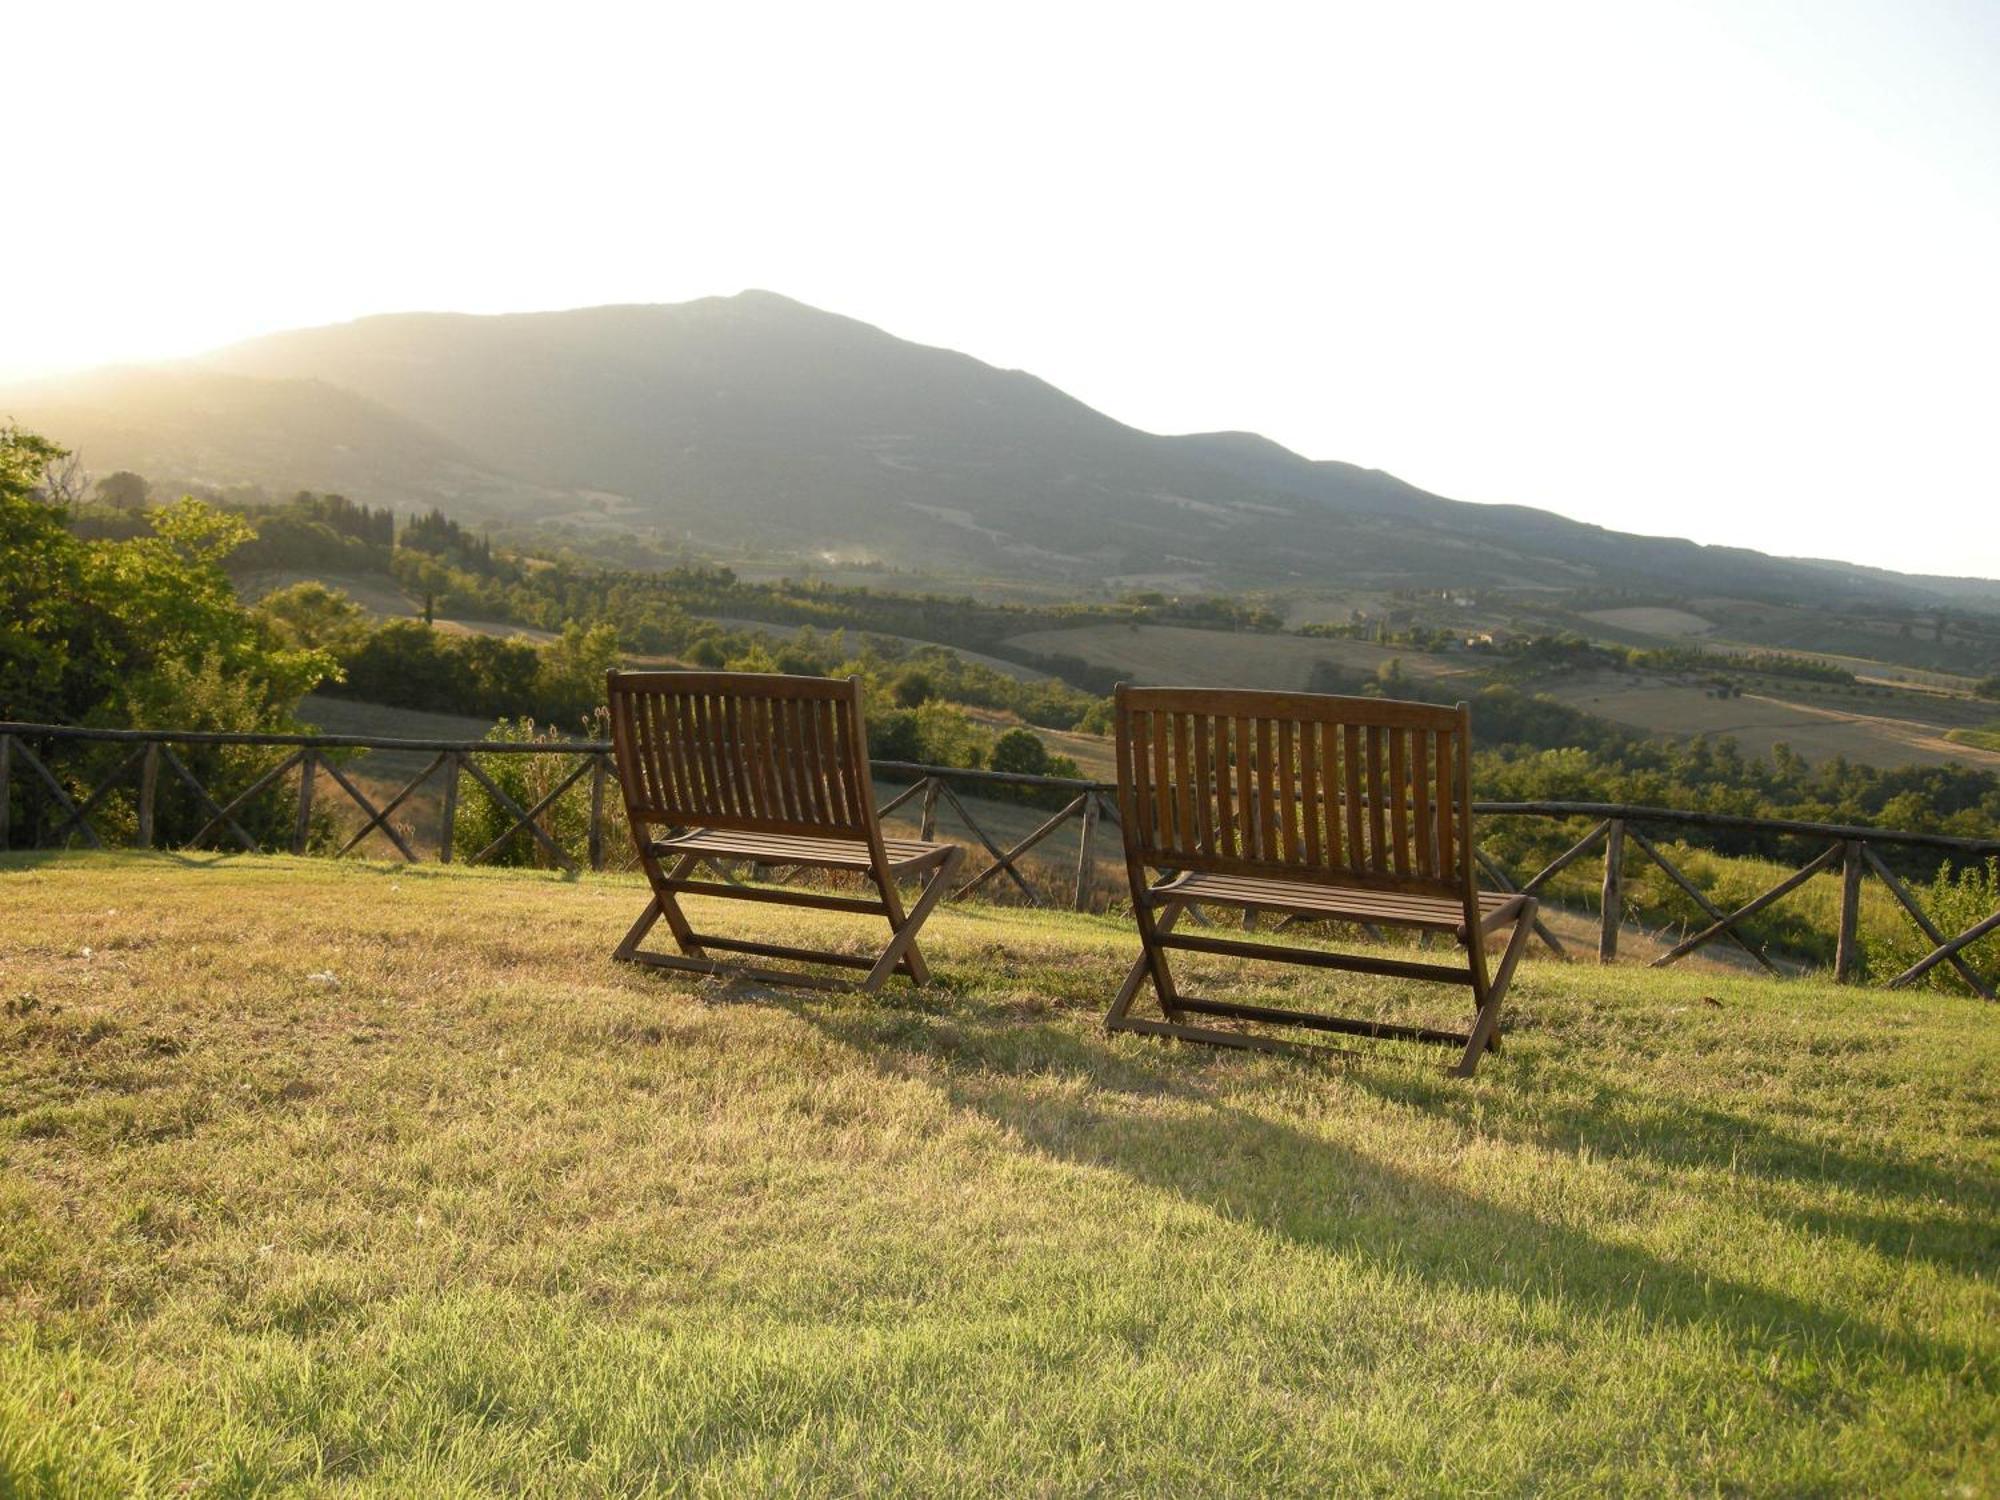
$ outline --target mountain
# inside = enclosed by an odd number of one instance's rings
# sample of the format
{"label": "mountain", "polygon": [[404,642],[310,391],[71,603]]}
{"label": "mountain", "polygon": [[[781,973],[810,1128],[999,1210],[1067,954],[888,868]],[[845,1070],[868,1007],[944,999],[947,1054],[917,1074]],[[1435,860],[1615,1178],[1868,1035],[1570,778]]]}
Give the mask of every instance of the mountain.
{"label": "mountain", "polygon": [[[495,316],[409,313],[271,335],[215,352],[187,371],[151,372],[147,422],[124,426],[126,397],[85,380],[97,425],[45,424],[53,436],[80,445],[92,468],[130,467],[158,477],[196,460],[205,472],[345,489],[370,502],[443,505],[470,520],[530,520],[786,555],[872,557],[919,569],[1185,589],[1296,585],[1610,587],[1789,598],[2000,602],[2000,583],[1917,578],[1610,531],[1530,508],[1459,503],[1352,464],[1308,460],[1254,434],[1154,435],[1123,425],[1039,380],[761,291],[678,304]],[[201,416],[169,421],[174,379],[204,402]],[[268,387],[269,419],[253,413],[256,388]],[[15,415],[33,426],[34,403],[14,402]]]}
{"label": "mountain", "polygon": [[408,506],[436,503],[475,507],[529,507],[550,493],[492,470],[450,440],[364,397],[317,379],[254,378],[180,366],[116,368],[0,393],[0,418],[55,437],[79,454],[96,474],[126,468],[184,486],[258,485],[280,493],[301,488],[389,498]]}

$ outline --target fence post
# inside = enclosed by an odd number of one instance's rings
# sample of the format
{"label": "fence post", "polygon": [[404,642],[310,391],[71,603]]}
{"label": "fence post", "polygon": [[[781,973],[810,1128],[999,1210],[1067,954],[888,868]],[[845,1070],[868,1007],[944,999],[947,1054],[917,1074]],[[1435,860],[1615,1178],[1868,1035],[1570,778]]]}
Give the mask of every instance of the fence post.
{"label": "fence post", "polygon": [[925,841],[930,841],[934,838],[935,828],[935,806],[939,789],[938,778],[932,777],[927,780],[921,803],[919,838]]}
{"label": "fence post", "polygon": [[606,758],[601,754],[594,754],[591,787],[588,853],[590,868],[594,871],[602,871],[604,864],[602,817],[606,780]]}
{"label": "fence post", "polygon": [[440,863],[449,864],[452,860],[454,827],[461,767],[459,751],[447,752],[440,832]]}
{"label": "fence post", "polygon": [[1100,795],[1092,790],[1085,799],[1081,823],[1081,837],[1075,879],[1073,908],[1081,913],[1090,910],[1090,900],[1094,871],[1094,854],[1093,845]]}
{"label": "fence post", "polygon": [[1858,928],[1862,879],[1864,867],[1864,846],[1860,840],[1847,840],[1843,850],[1843,882],[1834,977],[1838,983],[1853,983],[1860,967]]}
{"label": "fence post", "polygon": [[139,848],[148,849],[154,846],[157,782],[159,763],[159,742],[153,741],[147,744],[142,764],[137,809],[137,842]]}
{"label": "fence post", "polygon": [[311,747],[304,751],[301,762],[299,801],[291,852],[296,856],[305,854],[309,833],[318,753]]}
{"label": "fence post", "polygon": [[1601,915],[1599,945],[1599,959],[1602,964],[1615,963],[1617,955],[1619,932],[1622,919],[1622,870],[1625,826],[1623,820],[1611,819],[1606,836],[1604,871],[1601,892]]}
{"label": "fence post", "polygon": [[10,834],[10,780],[12,745],[12,735],[0,734],[0,851],[8,850]]}

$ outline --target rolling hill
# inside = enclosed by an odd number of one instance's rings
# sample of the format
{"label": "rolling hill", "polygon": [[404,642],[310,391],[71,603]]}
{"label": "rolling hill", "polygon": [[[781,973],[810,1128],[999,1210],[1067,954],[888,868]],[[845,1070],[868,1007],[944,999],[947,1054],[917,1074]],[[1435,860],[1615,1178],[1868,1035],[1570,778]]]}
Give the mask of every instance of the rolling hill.
{"label": "rolling hill", "polygon": [[1378,471],[1305,458],[1253,434],[1152,435],[1114,421],[1042,381],[761,291],[678,304],[493,316],[406,313],[266,336],[216,352],[190,367],[99,375],[0,398],[0,408],[81,448],[90,466],[344,489],[377,503],[440,504],[470,520],[559,521],[600,534],[880,560],[916,569],[1187,590],[1343,582],[1385,586],[1700,589],[1762,599],[1828,598],[2000,605],[2000,582],[1919,578],[1610,531],[1526,507],[1474,505],[1434,496]]}
{"label": "rolling hill", "polygon": [[279,492],[303,487],[383,498],[406,506],[446,504],[465,509],[531,506],[555,497],[494,470],[447,438],[371,400],[319,379],[253,378],[189,367],[121,367],[0,394],[0,418],[57,437],[99,474],[124,467],[182,486],[255,484]]}

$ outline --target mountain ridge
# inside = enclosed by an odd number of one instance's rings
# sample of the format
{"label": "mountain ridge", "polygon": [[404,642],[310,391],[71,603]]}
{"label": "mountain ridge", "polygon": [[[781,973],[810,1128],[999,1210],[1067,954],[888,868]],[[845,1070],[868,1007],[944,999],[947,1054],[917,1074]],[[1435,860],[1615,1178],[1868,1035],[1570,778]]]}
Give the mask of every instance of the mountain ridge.
{"label": "mountain ridge", "polygon": [[[1624,533],[1529,506],[1452,501],[1378,470],[1300,455],[1255,432],[1153,434],[1117,421],[1029,372],[998,368],[963,352],[909,342],[859,320],[760,289],[725,297],[514,314],[392,313],[252,338],[182,363],[66,377],[67,403],[49,388],[0,399],[0,409],[84,448],[87,463],[159,473],[195,453],[210,470],[236,463],[276,482],[287,434],[300,434],[292,484],[359,489],[367,501],[444,505],[473,519],[564,524],[582,533],[874,558],[905,567],[1134,587],[1154,582],[1191,589],[1308,586],[1318,579],[1383,586],[1688,589],[1774,598],[1822,594],[2000,606],[2000,584]],[[161,412],[175,375],[291,383],[269,398],[275,431],[230,433],[221,417],[178,445]],[[116,420],[121,379],[126,403],[154,413],[150,423]]]}

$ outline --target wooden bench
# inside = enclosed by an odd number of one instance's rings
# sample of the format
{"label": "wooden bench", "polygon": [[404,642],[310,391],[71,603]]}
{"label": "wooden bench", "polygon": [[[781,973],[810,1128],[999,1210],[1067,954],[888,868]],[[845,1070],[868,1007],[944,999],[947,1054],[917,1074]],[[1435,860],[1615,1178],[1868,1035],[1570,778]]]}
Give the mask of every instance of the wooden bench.
{"label": "wooden bench", "polygon": [[[1479,890],[1475,881],[1466,708],[1305,694],[1118,686],[1115,725],[1120,811],[1134,914],[1143,948],[1106,1018],[1109,1028],[1276,1051],[1287,1045],[1262,1033],[1198,1025],[1189,1015],[1225,1017],[1355,1035],[1411,1039],[1459,1048],[1458,1075],[1470,1076],[1485,1050],[1499,1045],[1500,1007],[1536,914],[1534,897]],[[1179,992],[1168,959],[1170,950],[1269,960],[1469,986],[1475,1012],[1469,1031],[1451,1031],[1199,998]],[[1463,964],[1399,958],[1191,934],[1176,930],[1180,915],[1199,904],[1447,935],[1465,951]],[[1131,1016],[1133,1000],[1150,978],[1164,1020]],[[1489,973],[1485,940],[1502,929],[1510,932],[1496,971]]]}
{"label": "wooden bench", "polygon": [[[858,681],[753,673],[613,672],[607,677],[614,755],[630,828],[654,897],[614,952],[614,958],[679,970],[874,993],[896,971],[922,984],[929,972],[915,941],[919,929],[947,889],[964,852],[953,844],[883,837],[875,809]],[[891,940],[878,956],[866,956],[697,933],[678,904],[682,895],[702,895],[885,917]],[[731,860],[862,874],[878,894],[868,897],[695,878],[699,867]],[[867,971],[859,980],[751,967],[711,956],[715,951]],[[638,945],[662,918],[680,951],[677,955],[645,950]],[[923,881],[914,902],[906,909],[896,883],[907,876]]]}

